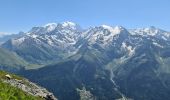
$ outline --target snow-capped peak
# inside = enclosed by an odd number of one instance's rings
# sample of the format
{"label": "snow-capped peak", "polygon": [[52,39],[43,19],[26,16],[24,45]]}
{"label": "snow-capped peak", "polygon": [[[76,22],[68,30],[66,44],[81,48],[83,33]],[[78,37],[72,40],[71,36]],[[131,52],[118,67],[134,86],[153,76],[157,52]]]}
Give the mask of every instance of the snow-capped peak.
{"label": "snow-capped peak", "polygon": [[54,23],[49,23],[44,26],[44,28],[46,28],[48,32],[55,30],[56,27],[60,27],[65,28],[76,30],[80,28],[78,25],[72,22],[68,21],[61,23],[58,24]]}
{"label": "snow-capped peak", "polygon": [[61,26],[64,28],[68,28],[74,30],[81,30],[80,26],[75,23],[68,21],[61,23]]}
{"label": "snow-capped peak", "polygon": [[91,28],[93,29],[89,30],[85,33],[89,40],[87,40],[91,43],[89,44],[93,44],[97,43],[101,45],[103,47],[107,46],[113,42],[113,39],[114,41],[116,37],[117,39],[117,35],[126,33],[125,29],[126,31],[126,29],[120,26],[112,27],[113,26],[104,25],[100,25],[102,26]]}
{"label": "snow-capped peak", "polygon": [[106,29],[110,29],[109,30],[113,29],[113,27],[106,25],[102,25],[100,26]]}
{"label": "snow-capped peak", "polygon": [[65,27],[69,26],[72,27],[76,26],[76,24],[72,22],[68,21],[64,22],[61,24]]}
{"label": "snow-capped peak", "polygon": [[156,28],[153,26],[146,28],[143,29],[143,32],[145,32],[152,36],[153,36],[159,33],[161,30]]}
{"label": "snow-capped peak", "polygon": [[116,26],[115,28],[114,26],[114,30],[116,33],[120,33],[120,32],[125,30],[125,28],[121,26]]}
{"label": "snow-capped peak", "polygon": [[49,23],[45,25],[44,28],[46,28],[48,32],[53,31],[57,26],[57,24],[55,23]]}
{"label": "snow-capped peak", "polygon": [[114,27],[106,25],[101,25],[101,27],[108,30],[112,33],[117,34],[124,30],[125,29],[121,26],[118,26]]}
{"label": "snow-capped peak", "polygon": [[152,36],[166,40],[170,39],[170,32],[165,31],[161,29],[157,28],[153,26],[149,26],[151,27],[144,28],[140,28],[132,30],[129,30],[129,32],[133,35],[139,35],[147,37],[148,36]]}
{"label": "snow-capped peak", "polygon": [[146,36],[147,35],[154,36],[158,34],[165,32],[160,29],[153,27],[155,26],[149,26],[151,27],[144,28],[140,28],[132,30],[130,30],[131,34],[137,35],[141,35]]}
{"label": "snow-capped peak", "polygon": [[44,27],[53,26],[57,26],[57,24],[55,23],[49,23],[45,25],[44,26]]}

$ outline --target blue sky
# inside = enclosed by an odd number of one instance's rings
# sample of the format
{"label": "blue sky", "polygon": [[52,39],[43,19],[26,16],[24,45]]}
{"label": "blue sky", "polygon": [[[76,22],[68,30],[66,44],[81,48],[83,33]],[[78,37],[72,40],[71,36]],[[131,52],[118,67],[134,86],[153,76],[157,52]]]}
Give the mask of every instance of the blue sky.
{"label": "blue sky", "polygon": [[170,0],[0,0],[0,32],[14,33],[18,33],[20,31],[27,31],[32,28],[30,27],[37,26],[41,26],[48,23],[54,22],[59,23],[57,22],[72,21],[79,24],[83,27],[86,28],[90,26],[100,25],[105,24],[113,26],[118,25],[124,26],[124,27],[128,28],[132,28],[154,26],[170,31]]}

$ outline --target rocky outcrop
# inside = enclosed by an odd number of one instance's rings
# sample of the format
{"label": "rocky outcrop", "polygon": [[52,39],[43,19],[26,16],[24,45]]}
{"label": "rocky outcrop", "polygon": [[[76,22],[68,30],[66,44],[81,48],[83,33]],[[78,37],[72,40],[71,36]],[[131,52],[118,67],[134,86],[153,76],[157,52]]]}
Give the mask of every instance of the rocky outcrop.
{"label": "rocky outcrop", "polygon": [[24,91],[25,92],[35,96],[38,96],[44,98],[46,100],[57,100],[57,98],[55,98],[55,96],[44,88],[39,86],[34,83],[33,83],[26,79],[23,79],[19,80],[21,79],[16,79],[11,76],[8,74],[4,76],[7,78],[2,80],[4,81],[3,82],[7,83]]}

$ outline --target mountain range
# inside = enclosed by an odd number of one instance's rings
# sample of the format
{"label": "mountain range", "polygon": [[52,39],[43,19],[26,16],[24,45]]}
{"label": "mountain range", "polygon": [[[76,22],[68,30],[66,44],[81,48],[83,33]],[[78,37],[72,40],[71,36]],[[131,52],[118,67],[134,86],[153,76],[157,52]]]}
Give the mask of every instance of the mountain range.
{"label": "mountain range", "polygon": [[18,38],[24,35],[24,32],[20,32],[17,34],[0,34],[0,44],[2,44],[12,38]]}
{"label": "mountain range", "polygon": [[[93,27],[86,29],[81,28],[80,25],[70,22],[66,22],[62,23],[52,23],[39,27],[33,27],[30,31],[19,37],[10,39],[1,45],[1,48],[5,51],[15,54],[14,57],[20,59],[14,63],[21,61],[26,63],[21,69],[17,69],[16,73],[24,76],[34,82],[35,82],[53,92],[57,96],[59,100],[169,100],[170,88],[170,33],[161,29],[152,26],[147,28],[129,29],[119,26],[111,27],[113,26],[104,25]],[[6,56],[0,56],[0,58],[5,58],[14,61]],[[8,68],[13,66],[4,66]]]}

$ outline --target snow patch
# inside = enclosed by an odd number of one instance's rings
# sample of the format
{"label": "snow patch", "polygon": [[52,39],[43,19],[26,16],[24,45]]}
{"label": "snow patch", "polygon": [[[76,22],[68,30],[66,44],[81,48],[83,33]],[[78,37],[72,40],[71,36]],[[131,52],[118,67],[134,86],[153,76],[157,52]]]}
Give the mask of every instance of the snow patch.
{"label": "snow patch", "polygon": [[159,44],[155,42],[153,42],[154,45],[158,47],[162,48],[164,47]]}
{"label": "snow patch", "polygon": [[122,47],[128,51],[128,55],[131,56],[134,54],[135,50],[135,48],[131,47],[133,46],[127,45],[124,41],[122,44]]}

